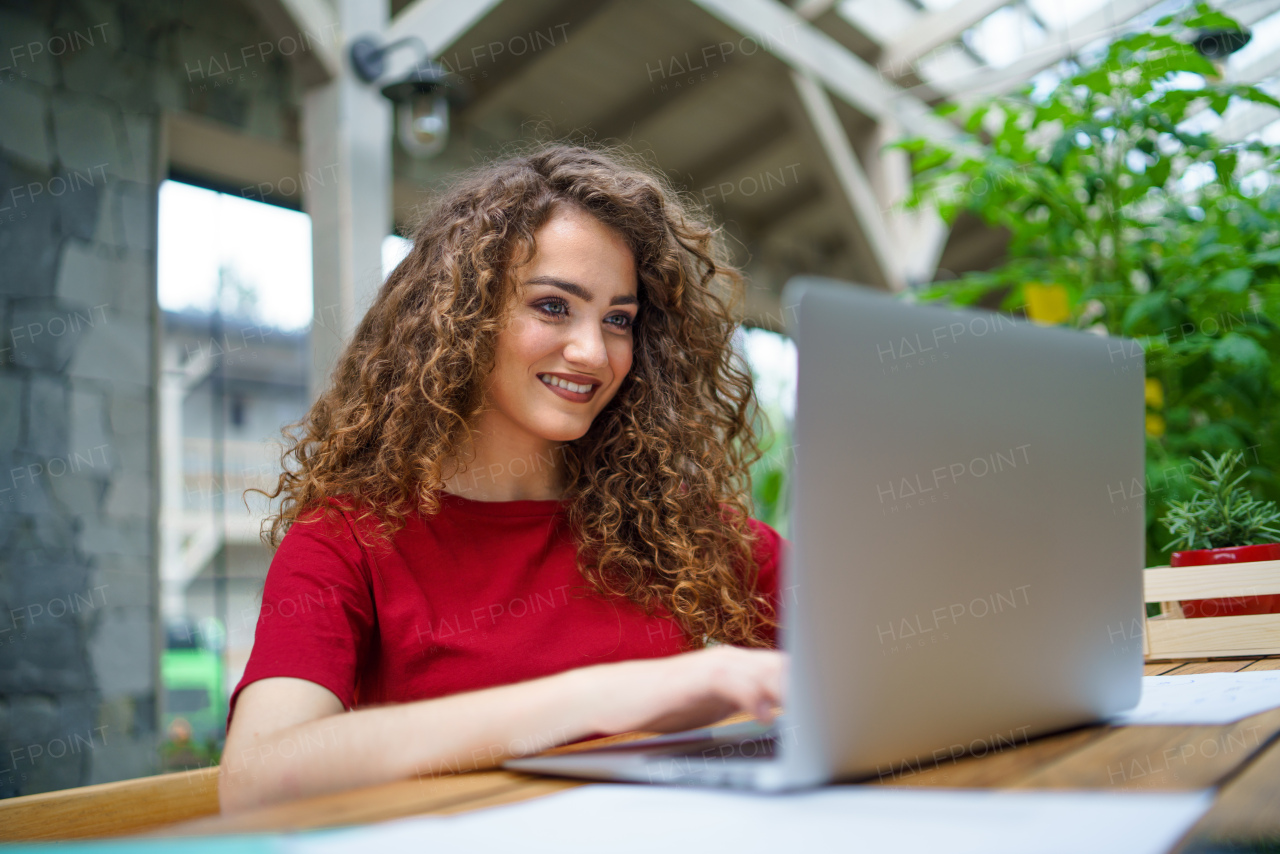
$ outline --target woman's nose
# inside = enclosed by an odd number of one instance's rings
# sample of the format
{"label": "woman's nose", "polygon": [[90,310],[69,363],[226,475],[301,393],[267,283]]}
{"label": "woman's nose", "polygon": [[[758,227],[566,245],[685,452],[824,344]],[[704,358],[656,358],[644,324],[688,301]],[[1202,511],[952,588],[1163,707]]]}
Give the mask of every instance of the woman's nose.
{"label": "woman's nose", "polygon": [[603,333],[595,322],[578,323],[573,331],[571,339],[565,350],[565,360],[591,368],[600,368],[608,364],[608,355]]}

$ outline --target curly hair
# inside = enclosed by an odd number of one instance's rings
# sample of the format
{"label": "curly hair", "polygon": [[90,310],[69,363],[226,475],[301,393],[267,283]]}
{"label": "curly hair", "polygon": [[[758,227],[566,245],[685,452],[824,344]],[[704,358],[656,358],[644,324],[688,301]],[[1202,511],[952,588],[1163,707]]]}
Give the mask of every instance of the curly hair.
{"label": "curly hair", "polygon": [[652,615],[659,602],[680,625],[690,648],[711,641],[766,647],[761,629],[777,625],[771,604],[756,591],[755,535],[749,523],[750,467],[760,456],[754,424],[759,412],[750,372],[731,345],[744,286],[741,274],[730,264],[720,231],[707,224],[698,207],[634,154],[618,150],[546,143],[530,151],[471,169],[436,199],[414,232],[412,249],[386,281],[336,364],[331,383],[302,420],[286,428],[281,475],[269,498],[283,497],[278,512],[264,522],[264,539],[275,547],[298,517],[335,499],[355,507],[383,538],[402,528],[409,513],[436,514],[445,460],[455,459],[469,422],[484,406],[483,382],[494,365],[496,337],[506,321],[518,287],[509,273],[534,257],[536,232],[561,204],[577,206],[621,234],[635,256],[640,305],[633,331],[633,368],[584,436],[563,445],[566,515],[578,543],[577,564],[585,579],[601,594],[624,596]]}

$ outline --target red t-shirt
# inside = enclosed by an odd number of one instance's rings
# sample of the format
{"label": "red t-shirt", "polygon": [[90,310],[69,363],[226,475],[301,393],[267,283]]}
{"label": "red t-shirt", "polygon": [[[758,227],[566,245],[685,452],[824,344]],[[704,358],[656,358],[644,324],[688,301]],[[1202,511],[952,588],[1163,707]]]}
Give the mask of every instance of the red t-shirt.
{"label": "red t-shirt", "polygon": [[[576,567],[576,552],[561,500],[483,502],[441,492],[439,513],[428,517],[413,515],[387,545],[361,545],[354,514],[336,507],[324,514],[314,513],[290,527],[274,557],[266,579],[254,644],[244,675],[231,698],[232,713],[239,693],[249,683],[268,677],[294,677],[314,682],[336,694],[345,708],[426,699],[526,680],[599,663],[673,655],[685,649],[683,634],[664,608],[651,616],[623,597],[606,599],[592,590]],[[757,587],[777,612],[778,565],[787,542],[769,525],[754,519],[749,522],[756,531]]]}

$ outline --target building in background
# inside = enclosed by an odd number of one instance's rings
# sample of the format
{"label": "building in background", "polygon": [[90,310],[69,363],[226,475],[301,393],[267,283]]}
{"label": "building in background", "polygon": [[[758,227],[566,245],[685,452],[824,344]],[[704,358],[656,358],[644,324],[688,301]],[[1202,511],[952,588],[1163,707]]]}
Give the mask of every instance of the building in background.
{"label": "building in background", "polygon": [[272,488],[281,469],[280,427],[301,419],[310,404],[307,397],[308,333],[290,332],[249,320],[221,320],[210,314],[164,312],[163,351],[165,370],[161,383],[162,514],[161,519],[161,618],[179,636],[189,632],[199,644],[224,648],[227,692],[242,675],[252,642],[271,553],[260,540],[260,527],[267,508],[266,498],[245,491]]}

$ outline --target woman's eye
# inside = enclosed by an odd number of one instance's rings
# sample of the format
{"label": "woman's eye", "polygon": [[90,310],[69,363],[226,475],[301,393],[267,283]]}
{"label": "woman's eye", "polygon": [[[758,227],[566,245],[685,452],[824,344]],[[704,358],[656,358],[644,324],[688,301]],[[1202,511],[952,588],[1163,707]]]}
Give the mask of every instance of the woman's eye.
{"label": "woman's eye", "polygon": [[[569,316],[569,306],[565,301],[558,299],[552,299],[535,304],[534,308],[551,317],[559,319]],[[609,325],[613,325],[621,330],[630,330],[634,324],[634,318],[626,314],[618,314],[605,319]]]}
{"label": "woman's eye", "polygon": [[[555,317],[562,317],[566,315],[568,306],[561,300],[551,300],[537,304],[537,308],[544,313],[548,314]],[[552,308],[556,308],[563,309],[563,311],[553,311]]]}

